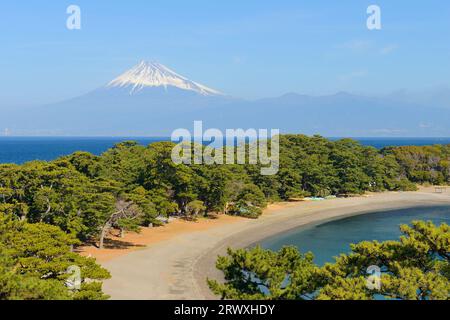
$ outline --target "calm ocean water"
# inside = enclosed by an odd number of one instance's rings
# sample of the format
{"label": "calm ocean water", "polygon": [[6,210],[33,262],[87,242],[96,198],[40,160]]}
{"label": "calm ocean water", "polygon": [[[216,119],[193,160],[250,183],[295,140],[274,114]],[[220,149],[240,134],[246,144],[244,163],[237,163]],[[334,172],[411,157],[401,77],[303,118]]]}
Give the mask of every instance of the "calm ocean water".
{"label": "calm ocean water", "polygon": [[439,207],[424,207],[389,211],[356,216],[341,219],[314,226],[300,228],[265,240],[260,244],[265,248],[274,250],[278,250],[285,245],[293,245],[299,248],[301,252],[312,252],[315,256],[315,262],[321,265],[327,262],[334,262],[333,257],[337,256],[342,253],[346,253],[350,251],[349,244],[364,241],[369,241],[376,240],[380,241],[391,240],[397,240],[400,235],[399,226],[403,224],[409,224],[415,220],[421,220],[432,221],[436,224],[440,224],[444,222],[450,225],[450,206],[443,206]]}
{"label": "calm ocean water", "polygon": [[167,138],[131,138],[125,137],[97,138],[61,137],[55,138],[51,137],[0,137],[0,163],[14,163],[21,164],[28,161],[37,160],[53,160],[62,156],[71,154],[77,151],[84,151],[99,155],[117,143],[129,140],[137,141],[144,146],[154,142],[170,140]]}
{"label": "calm ocean water", "polygon": [[[134,140],[144,145],[159,141],[166,141],[170,139],[158,137],[152,138],[115,137],[107,138],[81,138],[77,137],[70,138],[60,137],[56,138],[30,137],[0,137],[0,163],[15,163],[20,164],[28,161],[37,160],[52,160],[62,156],[70,154],[76,151],[86,151],[98,155],[105,151],[116,143],[128,140]],[[365,145],[381,148],[388,146],[420,145],[443,144],[450,144],[450,138],[354,138]]]}

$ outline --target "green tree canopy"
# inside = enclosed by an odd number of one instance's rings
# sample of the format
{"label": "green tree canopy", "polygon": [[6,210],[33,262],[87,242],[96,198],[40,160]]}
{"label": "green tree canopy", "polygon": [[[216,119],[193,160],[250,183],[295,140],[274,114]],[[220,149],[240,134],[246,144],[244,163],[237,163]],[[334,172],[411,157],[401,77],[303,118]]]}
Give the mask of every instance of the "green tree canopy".
{"label": "green tree canopy", "polygon": [[[0,214],[0,299],[75,299],[80,300],[91,299],[95,300],[108,298],[101,291],[101,280],[111,277],[107,271],[95,263],[95,259],[83,257],[71,251],[71,247],[80,243],[77,239],[70,235],[63,232],[58,227],[41,223],[31,224],[23,221],[19,221],[11,215]],[[80,288],[71,291],[67,288],[66,283],[72,275],[67,270],[72,266],[79,268],[81,284]]]}

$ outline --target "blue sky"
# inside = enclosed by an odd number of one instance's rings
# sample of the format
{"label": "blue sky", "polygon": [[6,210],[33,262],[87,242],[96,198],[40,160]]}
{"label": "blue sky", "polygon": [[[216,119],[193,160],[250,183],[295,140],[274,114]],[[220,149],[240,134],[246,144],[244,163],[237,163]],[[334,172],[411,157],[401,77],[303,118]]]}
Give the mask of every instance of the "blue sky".
{"label": "blue sky", "polygon": [[[159,61],[191,79],[234,96],[253,99],[293,92],[312,94],[323,94],[345,91],[374,94],[386,93],[400,89],[418,90],[438,86],[450,86],[450,2],[446,0],[415,1],[397,0],[298,1],[263,1],[259,0],[229,1],[194,0],[190,1],[161,0],[139,1],[74,0],[70,1],[30,0],[25,3],[17,1],[0,2],[0,106],[16,106],[52,102],[76,96],[101,86],[142,59]],[[80,5],[82,12],[82,30],[72,32],[66,28],[66,8],[71,4]],[[369,31],[366,27],[366,8],[373,3],[382,8],[382,31]]]}

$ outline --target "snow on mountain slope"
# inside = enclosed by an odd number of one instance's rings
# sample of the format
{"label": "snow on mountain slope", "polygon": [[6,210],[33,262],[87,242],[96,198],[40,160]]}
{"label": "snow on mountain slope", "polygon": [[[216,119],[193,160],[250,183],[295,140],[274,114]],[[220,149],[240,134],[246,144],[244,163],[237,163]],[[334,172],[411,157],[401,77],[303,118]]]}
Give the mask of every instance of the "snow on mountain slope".
{"label": "snow on mountain slope", "polygon": [[180,75],[163,65],[155,62],[147,62],[143,61],[124,73],[112,81],[107,86],[107,88],[112,88],[117,87],[130,89],[130,94],[132,95],[146,88],[153,87],[163,87],[166,89],[170,86],[185,90],[193,91],[204,96],[211,96],[224,95],[216,90],[212,89],[188,79]]}

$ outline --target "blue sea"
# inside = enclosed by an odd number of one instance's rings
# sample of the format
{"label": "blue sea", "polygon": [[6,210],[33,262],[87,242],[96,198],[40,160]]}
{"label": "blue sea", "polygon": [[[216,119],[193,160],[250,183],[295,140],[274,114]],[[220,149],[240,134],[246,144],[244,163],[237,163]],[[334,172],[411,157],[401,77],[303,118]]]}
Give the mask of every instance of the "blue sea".
{"label": "blue sea", "polygon": [[[96,137],[14,137],[0,137],[0,163],[12,163],[21,164],[28,161],[37,160],[53,160],[59,157],[70,154],[76,151],[84,151],[99,155],[115,144],[123,141],[130,140],[137,141],[143,145],[147,145],[154,142],[163,141],[169,141],[168,137]],[[354,138],[363,144],[377,148],[381,148],[389,146],[421,145],[444,144],[450,144],[450,138]],[[337,138],[330,138],[333,140],[339,139]]]}
{"label": "blue sea", "polygon": [[403,224],[409,224],[415,220],[433,221],[437,225],[444,223],[450,224],[450,206],[440,206],[438,207],[418,207],[414,208],[388,211],[354,216],[317,225],[302,227],[265,240],[261,242],[262,247],[273,250],[278,250],[282,247],[288,245],[296,246],[302,252],[312,252],[315,257],[315,262],[321,265],[327,262],[333,262],[335,257],[342,253],[349,253],[351,243],[358,243],[362,241],[371,241],[376,240],[380,241],[393,240],[398,240],[401,233],[398,227]]}
{"label": "blue sea", "polygon": [[56,159],[59,157],[71,154],[77,151],[84,151],[99,155],[116,144],[125,141],[131,140],[136,141],[143,145],[147,145],[159,141],[166,141],[170,140],[169,138],[157,137],[146,138],[126,137],[35,137],[0,137],[0,163],[12,163],[21,164],[29,161],[38,160],[44,160],[48,161]]}

